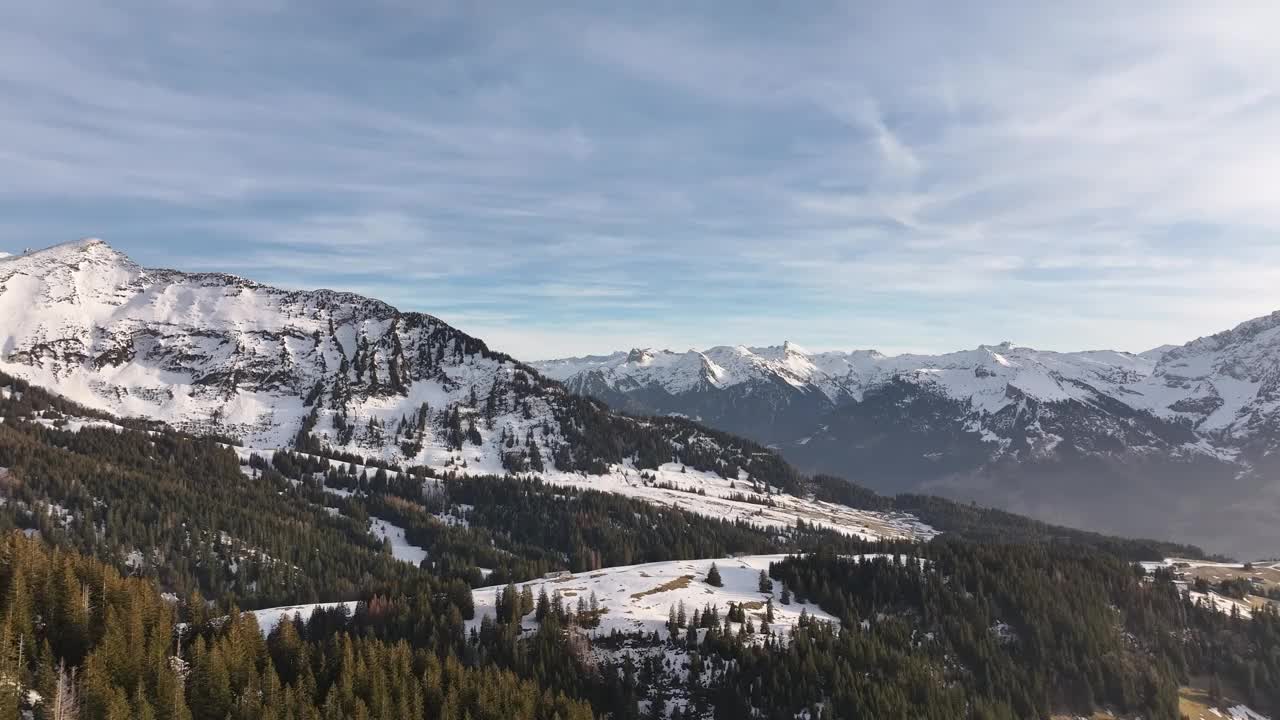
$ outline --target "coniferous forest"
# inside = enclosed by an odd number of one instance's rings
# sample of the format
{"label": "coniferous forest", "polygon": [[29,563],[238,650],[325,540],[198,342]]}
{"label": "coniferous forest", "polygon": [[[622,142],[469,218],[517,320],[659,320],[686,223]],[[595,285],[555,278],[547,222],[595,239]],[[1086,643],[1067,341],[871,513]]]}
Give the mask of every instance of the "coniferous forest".
{"label": "coniferous forest", "polygon": [[[1119,717],[1178,718],[1177,689],[1198,676],[1235,689],[1257,710],[1280,714],[1280,616],[1266,609],[1247,620],[1199,606],[1163,572],[1146,576],[1133,561],[1199,553],[1194,548],[1092,535],[926,497],[883,498],[829,478],[787,477],[792,486],[860,507],[911,509],[944,533],[929,542],[867,542],[805,525],[782,531],[709,518],[612,494],[550,486],[531,478],[438,476],[423,469],[377,467],[291,452],[241,458],[222,442],[131,423],[73,426],[64,417],[95,414],[23,385],[0,404],[0,718],[98,719],[403,718],[1032,718],[1105,709]],[[683,609],[662,634],[594,633],[599,611],[517,592],[512,584],[560,571],[581,572],[645,562],[727,557],[737,554],[786,554],[759,582],[784,587],[783,602],[812,602],[840,621],[836,624],[803,617],[792,633],[757,625],[738,608]],[[248,610],[298,603],[356,601],[354,611],[318,610],[305,622],[283,622],[265,636]],[[398,559],[368,531],[370,517],[392,522],[429,555],[418,567]],[[506,584],[496,617],[476,618],[472,588]]]}

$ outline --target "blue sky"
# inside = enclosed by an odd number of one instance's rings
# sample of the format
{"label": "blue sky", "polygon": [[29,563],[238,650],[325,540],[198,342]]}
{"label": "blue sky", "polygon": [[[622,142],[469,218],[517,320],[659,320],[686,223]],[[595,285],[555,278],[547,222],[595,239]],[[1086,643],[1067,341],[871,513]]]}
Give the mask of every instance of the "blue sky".
{"label": "blue sky", "polygon": [[1006,340],[1051,349],[1110,347],[1131,350],[1194,338],[1280,308],[1280,151],[1280,5],[1265,3],[989,3],[824,3],[488,3],[183,0],[161,3],[46,1],[0,7],[0,248],[10,252],[93,235],[150,265],[231,272],[278,285],[350,289],[437,315],[527,360],[646,345],[672,347],[795,342],[817,349],[947,350]]}

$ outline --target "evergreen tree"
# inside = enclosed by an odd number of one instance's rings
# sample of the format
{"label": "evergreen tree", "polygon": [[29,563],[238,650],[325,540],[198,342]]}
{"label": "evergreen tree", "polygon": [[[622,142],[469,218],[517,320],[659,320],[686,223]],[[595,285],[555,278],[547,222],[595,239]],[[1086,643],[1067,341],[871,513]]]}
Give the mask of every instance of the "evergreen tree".
{"label": "evergreen tree", "polygon": [[706,577],[707,584],[716,587],[723,587],[723,582],[720,573],[716,564],[714,561],[711,565]]}
{"label": "evergreen tree", "polygon": [[766,594],[771,594],[773,590],[773,583],[772,581],[763,569],[759,572],[758,583],[758,592]]}

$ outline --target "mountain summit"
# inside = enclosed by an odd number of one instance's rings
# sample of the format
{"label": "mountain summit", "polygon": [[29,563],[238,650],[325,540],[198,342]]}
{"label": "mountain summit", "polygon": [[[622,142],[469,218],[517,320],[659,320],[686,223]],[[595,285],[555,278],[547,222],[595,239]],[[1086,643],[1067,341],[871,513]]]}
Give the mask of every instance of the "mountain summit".
{"label": "mountain summit", "polygon": [[266,447],[284,446],[307,421],[327,420],[311,431],[336,447],[360,444],[378,433],[382,422],[400,421],[400,415],[424,406],[443,409],[459,398],[504,383],[527,382],[537,374],[428,315],[400,312],[380,301],[324,290],[305,292],[280,290],[234,276],[142,268],[101,240],[87,239],[0,261],[0,313],[15,320],[4,327],[2,368],[56,390],[85,405],[107,409],[120,415],[156,418],[183,429],[233,435]]}

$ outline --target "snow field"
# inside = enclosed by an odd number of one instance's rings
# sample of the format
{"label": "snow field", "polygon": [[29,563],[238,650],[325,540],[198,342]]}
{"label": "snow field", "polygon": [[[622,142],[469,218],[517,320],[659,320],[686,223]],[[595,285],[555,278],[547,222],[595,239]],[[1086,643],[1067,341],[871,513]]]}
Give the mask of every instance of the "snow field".
{"label": "snow field", "polygon": [[[623,633],[658,633],[661,638],[668,638],[667,625],[670,609],[683,603],[688,617],[709,605],[717,606],[722,619],[732,603],[743,606],[758,632],[766,610],[766,601],[772,599],[774,610],[773,634],[788,635],[804,612],[815,619],[830,622],[839,621],[815,605],[794,600],[788,605],[781,604],[782,583],[774,581],[772,593],[759,593],[758,584],[760,570],[768,572],[769,563],[783,560],[786,555],[757,555],[728,558],[661,562],[610,568],[525,582],[516,586],[518,590],[527,586],[536,599],[544,589],[549,597],[559,592],[568,608],[574,609],[579,597],[588,598],[594,593],[603,612],[600,625],[590,632],[606,636],[616,629]],[[476,628],[485,616],[494,617],[499,585],[474,590],[475,618],[467,624]],[[714,562],[724,583],[722,587],[707,585],[706,576]],[[523,619],[523,627],[529,630],[538,628],[532,614]]]}

